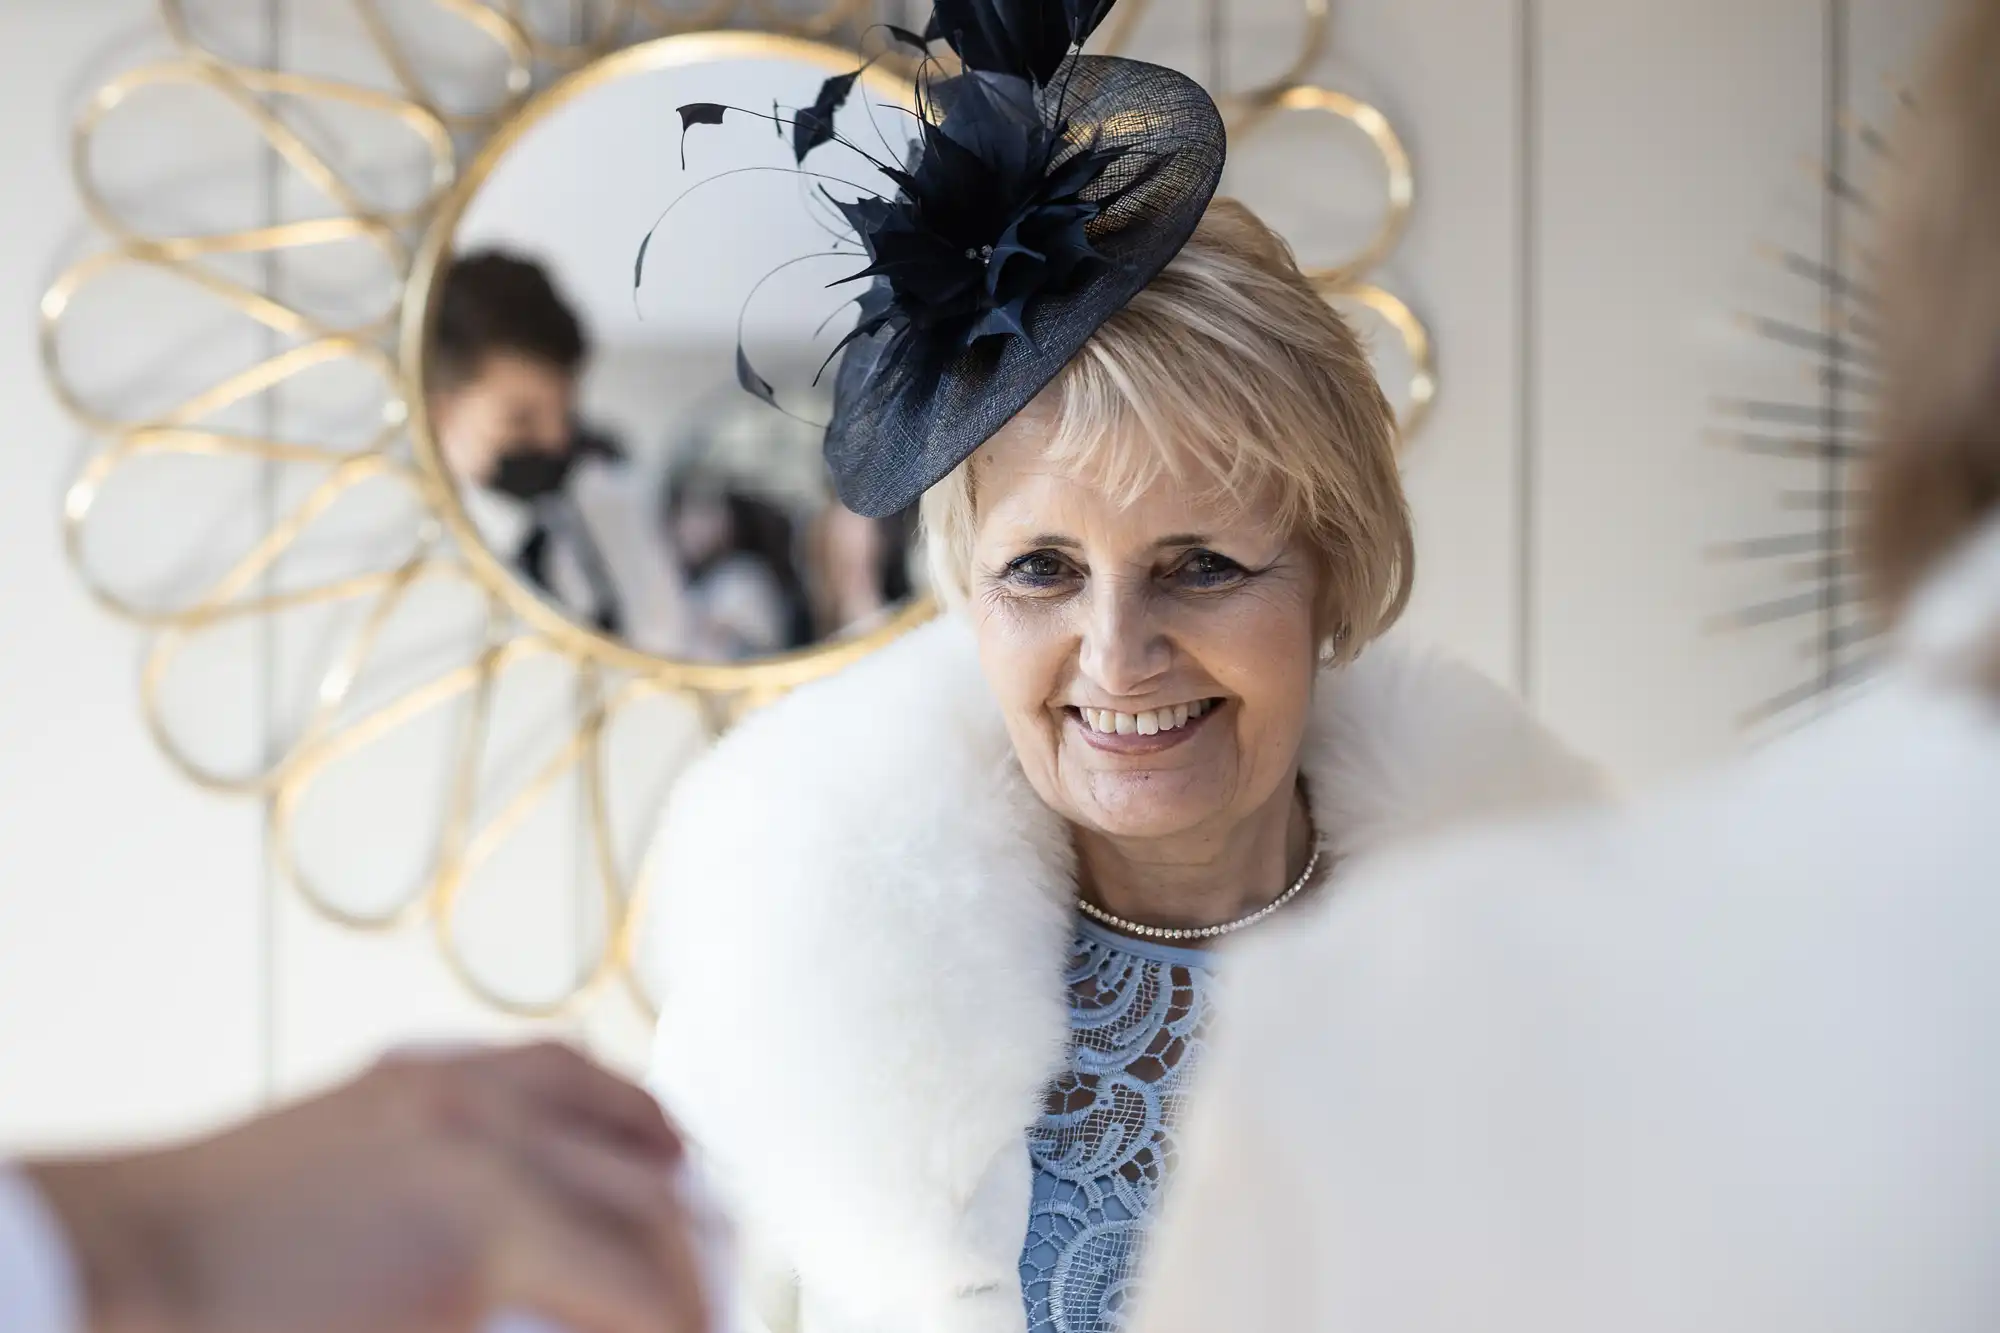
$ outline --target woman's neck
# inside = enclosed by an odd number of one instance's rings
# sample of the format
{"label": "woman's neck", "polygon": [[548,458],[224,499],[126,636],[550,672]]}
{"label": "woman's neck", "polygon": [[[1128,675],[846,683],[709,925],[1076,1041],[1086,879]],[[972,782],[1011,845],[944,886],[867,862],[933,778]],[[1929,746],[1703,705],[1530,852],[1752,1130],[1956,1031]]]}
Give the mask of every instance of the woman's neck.
{"label": "woman's neck", "polygon": [[1283,784],[1266,804],[1222,833],[1198,831],[1168,839],[1129,840],[1080,831],[1076,839],[1080,890],[1105,911],[1136,924],[1176,928],[1197,928],[1229,922],[1256,911],[1281,895],[1304,869],[1311,854],[1312,824],[1297,780]]}

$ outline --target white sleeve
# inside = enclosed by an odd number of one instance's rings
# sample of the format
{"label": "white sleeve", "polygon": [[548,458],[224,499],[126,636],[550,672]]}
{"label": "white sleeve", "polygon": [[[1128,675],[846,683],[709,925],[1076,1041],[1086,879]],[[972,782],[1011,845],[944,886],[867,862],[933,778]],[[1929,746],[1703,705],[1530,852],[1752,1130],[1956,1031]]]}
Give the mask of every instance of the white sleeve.
{"label": "white sleeve", "polygon": [[82,1304],[71,1255],[58,1223],[33,1185],[17,1170],[0,1161],[0,1333],[83,1333]]}

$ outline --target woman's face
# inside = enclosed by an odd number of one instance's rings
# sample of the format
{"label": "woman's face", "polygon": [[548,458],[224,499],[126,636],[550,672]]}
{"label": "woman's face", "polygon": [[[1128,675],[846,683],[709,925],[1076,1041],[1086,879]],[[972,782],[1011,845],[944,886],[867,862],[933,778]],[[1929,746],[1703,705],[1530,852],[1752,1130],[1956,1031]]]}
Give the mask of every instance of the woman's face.
{"label": "woman's face", "polygon": [[977,500],[971,604],[985,675],[1002,704],[1012,742],[1027,776],[1044,801],[1075,825],[1117,838],[1155,838],[1225,832],[1293,781],[1319,653],[1314,625],[1315,583],[1307,553],[1251,510],[1180,493],[1169,483],[1124,508],[1084,478],[1061,474],[1042,462],[1043,428],[1031,410],[988,443],[974,462]]}

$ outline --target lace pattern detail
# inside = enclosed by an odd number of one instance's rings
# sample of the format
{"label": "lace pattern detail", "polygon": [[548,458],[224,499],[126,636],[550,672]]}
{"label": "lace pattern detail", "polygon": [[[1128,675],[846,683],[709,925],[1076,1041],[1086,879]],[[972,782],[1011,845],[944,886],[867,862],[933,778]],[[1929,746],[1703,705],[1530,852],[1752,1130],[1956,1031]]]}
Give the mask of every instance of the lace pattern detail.
{"label": "lace pattern detail", "polygon": [[1067,968],[1071,1035],[1068,1067],[1050,1087],[1044,1113],[1028,1134],[1035,1175],[1033,1204],[1021,1268],[1030,1333],[1118,1333],[1128,1312],[1148,1210],[1176,1155],[1175,1133],[1187,1089],[1201,1057],[1215,986],[1209,957],[1201,951],[1131,940],[1081,921]]}

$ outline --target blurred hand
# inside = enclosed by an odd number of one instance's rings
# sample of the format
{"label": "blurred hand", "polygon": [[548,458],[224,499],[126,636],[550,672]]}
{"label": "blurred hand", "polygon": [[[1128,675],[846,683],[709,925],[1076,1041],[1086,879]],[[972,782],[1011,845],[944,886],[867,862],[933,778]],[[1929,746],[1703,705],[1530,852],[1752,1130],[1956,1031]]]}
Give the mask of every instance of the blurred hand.
{"label": "blurred hand", "polygon": [[676,1182],[681,1146],[651,1097],[563,1046],[545,1045],[434,1058],[393,1058],[343,1088],[190,1146],[134,1156],[31,1166],[28,1170],[66,1230],[82,1276],[91,1327],[104,1333],[471,1333],[500,1310],[532,1311],[576,1333],[698,1333],[704,1326],[696,1245]]}

